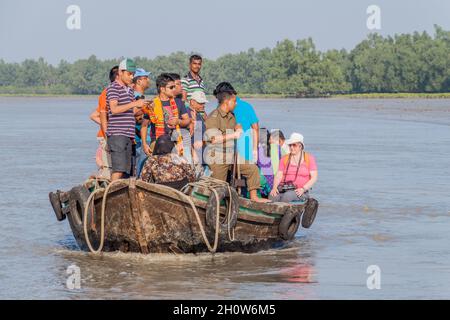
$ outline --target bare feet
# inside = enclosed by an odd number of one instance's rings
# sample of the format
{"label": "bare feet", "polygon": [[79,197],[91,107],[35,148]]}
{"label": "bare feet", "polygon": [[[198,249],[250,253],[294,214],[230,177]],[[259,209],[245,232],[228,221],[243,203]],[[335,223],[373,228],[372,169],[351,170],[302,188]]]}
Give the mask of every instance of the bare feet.
{"label": "bare feet", "polygon": [[272,202],[268,199],[262,198],[255,197],[257,198],[251,198],[252,201],[260,203],[267,203]]}

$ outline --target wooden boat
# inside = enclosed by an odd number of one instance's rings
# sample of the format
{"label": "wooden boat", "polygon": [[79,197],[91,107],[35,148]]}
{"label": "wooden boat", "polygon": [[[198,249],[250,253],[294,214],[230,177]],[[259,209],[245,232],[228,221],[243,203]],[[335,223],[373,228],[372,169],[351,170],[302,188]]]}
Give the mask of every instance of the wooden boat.
{"label": "wooden boat", "polygon": [[149,253],[185,253],[234,251],[247,252],[254,252],[279,246],[294,238],[300,225],[308,229],[313,222],[318,208],[318,202],[311,198],[305,202],[296,204],[278,203],[257,203],[238,196],[235,190],[229,187],[227,183],[210,178],[206,178],[187,186],[182,192],[163,185],[153,184],[134,179],[120,180],[110,184],[105,181],[97,181],[91,180],[66,192],[59,191],[50,194],[50,200],[58,220],[62,221],[67,217],[77,243],[82,250],[89,250],[93,252],[110,251]]}

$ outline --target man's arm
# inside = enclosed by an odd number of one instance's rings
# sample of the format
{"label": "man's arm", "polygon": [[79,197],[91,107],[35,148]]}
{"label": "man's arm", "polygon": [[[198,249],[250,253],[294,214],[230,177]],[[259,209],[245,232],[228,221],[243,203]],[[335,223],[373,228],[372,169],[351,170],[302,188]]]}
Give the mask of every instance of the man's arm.
{"label": "man's arm", "polygon": [[227,140],[239,139],[242,133],[242,126],[238,124],[235,127],[235,131],[224,134],[218,128],[217,117],[211,116],[206,119],[205,124],[206,128],[205,137],[205,141],[213,144],[217,144],[222,143]]}
{"label": "man's arm", "polygon": [[259,133],[259,123],[257,122],[251,125],[252,130],[253,146],[253,155],[255,163],[257,161],[258,151]]}
{"label": "man's arm", "polygon": [[150,120],[144,118],[142,122],[140,133],[141,138],[142,142],[142,147],[145,154],[150,155],[150,150],[149,146],[147,142],[148,126],[150,122]]}
{"label": "man's arm", "polygon": [[90,115],[90,119],[96,123],[100,125],[100,120],[101,120],[99,112],[98,113],[97,109],[93,111]]}
{"label": "man's arm", "polygon": [[110,103],[110,109],[112,114],[116,114],[123,113],[133,108],[142,108],[146,100],[140,99],[138,100],[137,100],[127,104],[119,106],[118,104],[118,100],[111,100]]}
{"label": "man's arm", "polygon": [[107,131],[107,122],[108,124],[107,116],[107,112],[105,111],[101,111],[100,114],[99,119],[100,117],[100,125],[103,132],[106,133]]}
{"label": "man's arm", "polygon": [[185,128],[189,126],[191,122],[191,120],[187,113],[186,113],[181,116],[180,124],[179,122],[180,127],[181,127]]}
{"label": "man's arm", "polygon": [[243,131],[241,126],[239,125],[238,125],[233,132],[228,133],[224,135],[221,131],[216,128],[207,129],[207,136],[209,141],[213,144],[220,144],[230,140],[234,140],[239,139]]}
{"label": "man's arm", "polygon": [[[180,116],[180,119],[179,126],[185,128],[189,126],[191,122],[191,120],[188,113],[185,105],[184,102],[180,101],[182,102],[177,104]],[[178,99],[177,101],[179,101]]]}
{"label": "man's arm", "polygon": [[187,91],[188,85],[187,80],[183,79],[181,80],[182,88],[182,100],[183,102],[187,101]]}
{"label": "man's arm", "polygon": [[279,185],[282,181],[283,177],[283,173],[282,171],[278,171],[278,172],[274,178],[273,188],[272,189],[270,194],[273,196],[275,196],[279,193],[278,191],[278,187]]}

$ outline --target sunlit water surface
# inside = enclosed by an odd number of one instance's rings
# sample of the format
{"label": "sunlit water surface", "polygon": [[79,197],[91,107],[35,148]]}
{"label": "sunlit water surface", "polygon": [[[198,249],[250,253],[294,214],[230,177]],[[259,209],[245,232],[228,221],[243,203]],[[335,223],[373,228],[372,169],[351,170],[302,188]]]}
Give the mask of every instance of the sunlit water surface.
{"label": "sunlit water surface", "polygon": [[[58,189],[67,190],[81,182],[95,170],[94,159],[97,127],[87,118],[97,103],[94,98],[0,98],[0,211],[0,298],[45,299],[194,299],[345,299],[450,298],[450,100],[252,100],[262,125],[271,128],[282,128],[287,136],[294,130],[303,133],[308,151],[316,156],[319,170],[319,182],[312,192],[320,202],[318,217],[310,230],[300,229],[295,240],[286,249],[265,251],[256,254],[148,255],[113,253],[96,256],[78,250],[67,222],[57,222],[48,201],[48,192]],[[81,271],[81,290],[71,290],[66,287],[67,267],[77,265]],[[381,290],[367,289],[367,267],[375,264],[381,269]]]}

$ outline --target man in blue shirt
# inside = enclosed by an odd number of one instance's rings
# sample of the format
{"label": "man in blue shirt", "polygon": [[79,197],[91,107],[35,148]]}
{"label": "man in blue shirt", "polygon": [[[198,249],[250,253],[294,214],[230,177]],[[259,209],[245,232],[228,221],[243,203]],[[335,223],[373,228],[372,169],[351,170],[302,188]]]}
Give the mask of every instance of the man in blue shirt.
{"label": "man in blue shirt", "polygon": [[256,163],[258,159],[257,160],[258,151],[259,119],[257,117],[253,107],[251,104],[237,97],[236,100],[236,106],[233,113],[235,114],[236,122],[242,126],[243,132],[241,136],[237,141],[237,150],[239,157],[240,162],[244,161],[247,163]]}

